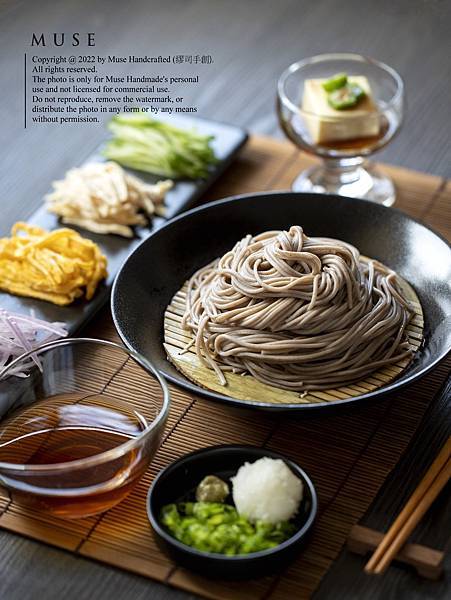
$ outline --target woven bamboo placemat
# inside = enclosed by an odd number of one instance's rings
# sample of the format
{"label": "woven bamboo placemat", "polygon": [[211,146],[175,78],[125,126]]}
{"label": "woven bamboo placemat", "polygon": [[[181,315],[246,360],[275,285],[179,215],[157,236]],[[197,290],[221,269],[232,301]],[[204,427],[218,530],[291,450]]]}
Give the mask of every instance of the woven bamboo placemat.
{"label": "woven bamboo placemat", "polygon": [[[104,515],[76,521],[67,521],[32,512],[12,502],[5,491],[0,490],[0,526],[59,547],[213,599],[241,600],[309,598],[340,551],[352,525],[362,517],[390,472],[395,466],[415,432],[430,401],[440,388],[449,372],[450,361],[445,361],[419,382],[379,403],[334,415],[314,416],[299,420],[232,408],[212,403],[171,386],[172,407],[164,441],[147,473],[129,497]],[[177,567],[156,546],[146,517],[145,500],[148,487],[157,472],[182,454],[198,448],[221,443],[244,443],[264,446],[280,452],[300,463],[314,479],[319,497],[319,517],[310,543],[298,559],[278,575],[241,583],[210,581]],[[314,162],[288,144],[265,138],[253,138],[236,162],[209,193],[205,200],[211,200],[235,194],[273,189],[288,189],[297,172]],[[397,207],[428,224],[445,236],[451,234],[451,183],[441,178],[393,167],[382,166],[395,180],[398,190]],[[87,335],[110,339],[117,339],[107,308],[84,331]]]}

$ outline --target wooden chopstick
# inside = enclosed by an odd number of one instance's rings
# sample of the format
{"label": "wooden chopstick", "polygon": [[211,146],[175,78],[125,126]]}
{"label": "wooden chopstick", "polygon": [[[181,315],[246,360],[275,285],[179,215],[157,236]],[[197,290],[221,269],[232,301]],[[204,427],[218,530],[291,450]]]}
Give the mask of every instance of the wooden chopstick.
{"label": "wooden chopstick", "polygon": [[366,573],[382,573],[388,566],[432,503],[438,495],[451,476],[451,436],[450,436],[434,461],[400,513],[384,537],[365,567]]}
{"label": "wooden chopstick", "polygon": [[404,545],[408,538],[431,505],[438,496],[451,477],[451,460],[448,461],[436,478],[413,512],[411,514],[388,549],[374,569],[374,574],[379,574],[383,573]]}

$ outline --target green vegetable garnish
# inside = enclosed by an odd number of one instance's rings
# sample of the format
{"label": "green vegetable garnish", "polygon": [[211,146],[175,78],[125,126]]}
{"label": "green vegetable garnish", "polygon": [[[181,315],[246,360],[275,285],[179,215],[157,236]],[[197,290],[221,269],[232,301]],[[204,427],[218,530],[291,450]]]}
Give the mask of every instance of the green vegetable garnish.
{"label": "green vegetable garnish", "polygon": [[160,518],[162,524],[177,540],[200,551],[230,555],[245,554],[259,551],[275,547],[293,535],[295,531],[295,526],[287,522],[283,522],[276,525],[262,522],[251,523],[245,518],[239,515],[232,505],[209,502],[185,502],[176,504],[170,504],[163,507]]}
{"label": "green vegetable garnish", "polygon": [[330,78],[321,85],[327,92],[331,92],[345,86],[347,82],[347,73],[338,73]]}
{"label": "green vegetable garnish", "polygon": [[328,96],[328,101],[331,107],[337,110],[342,110],[355,107],[365,96],[365,92],[357,83],[347,83],[346,85],[329,93]]}
{"label": "green vegetable garnish", "polygon": [[210,145],[213,136],[203,135],[194,130],[189,131],[152,119],[146,113],[116,114],[111,120],[108,126],[114,137],[107,143],[103,153],[105,157],[127,167],[165,177],[177,179],[181,178],[198,179],[207,177],[210,166],[218,162]]}

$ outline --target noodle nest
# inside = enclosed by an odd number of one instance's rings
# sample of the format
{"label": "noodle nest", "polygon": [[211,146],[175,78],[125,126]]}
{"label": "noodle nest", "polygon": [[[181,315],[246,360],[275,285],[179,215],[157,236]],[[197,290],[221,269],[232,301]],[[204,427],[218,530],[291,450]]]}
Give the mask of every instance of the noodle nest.
{"label": "noodle nest", "polygon": [[357,249],[344,241],[319,237],[308,237],[298,225],[286,231],[269,231],[255,236],[247,235],[223,256],[197,271],[188,282],[185,310],[181,323],[191,340],[182,352],[194,350],[200,364],[214,371],[221,385],[227,386],[226,374],[250,375],[261,383],[288,391],[306,393],[312,390],[325,390],[358,382],[383,367],[411,361],[413,351],[406,330],[415,311],[398,284],[396,273],[375,261],[361,258]]}

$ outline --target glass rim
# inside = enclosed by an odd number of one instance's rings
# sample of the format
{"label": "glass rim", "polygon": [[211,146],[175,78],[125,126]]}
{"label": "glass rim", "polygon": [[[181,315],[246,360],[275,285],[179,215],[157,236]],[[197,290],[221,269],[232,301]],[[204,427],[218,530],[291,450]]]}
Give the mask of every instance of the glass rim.
{"label": "glass rim", "polygon": [[170,402],[170,393],[166,381],[151,362],[134,350],[112,341],[86,337],[65,338],[48,342],[22,354],[0,371],[0,383],[9,370],[33,354],[39,354],[63,346],[84,343],[98,344],[121,350],[133,358],[140,366],[153,375],[158,382],[163,393],[162,406],[154,420],[140,434],[124,443],[110,449],[85,458],[56,463],[42,464],[36,464],[12,463],[0,461],[0,481],[1,479],[1,471],[27,471],[40,472],[59,471],[70,468],[87,467],[95,466],[118,458],[136,447],[166,416],[169,410]]}
{"label": "glass rim", "polygon": [[[320,63],[329,60],[353,60],[357,62],[370,64],[379,68],[387,73],[392,77],[396,84],[396,90],[388,102],[386,102],[384,110],[378,109],[370,112],[373,115],[383,115],[385,111],[398,102],[403,96],[405,87],[403,79],[397,71],[385,63],[364,55],[353,53],[326,53],[312,56],[295,62],[290,65],[283,71],[278,80],[277,87],[278,97],[282,103],[292,112],[318,118],[323,118],[338,119],[339,117],[333,117],[308,111],[297,105],[288,97],[285,91],[285,85],[289,76],[298,71],[307,65]],[[353,119],[361,119],[363,116],[347,117]]]}

